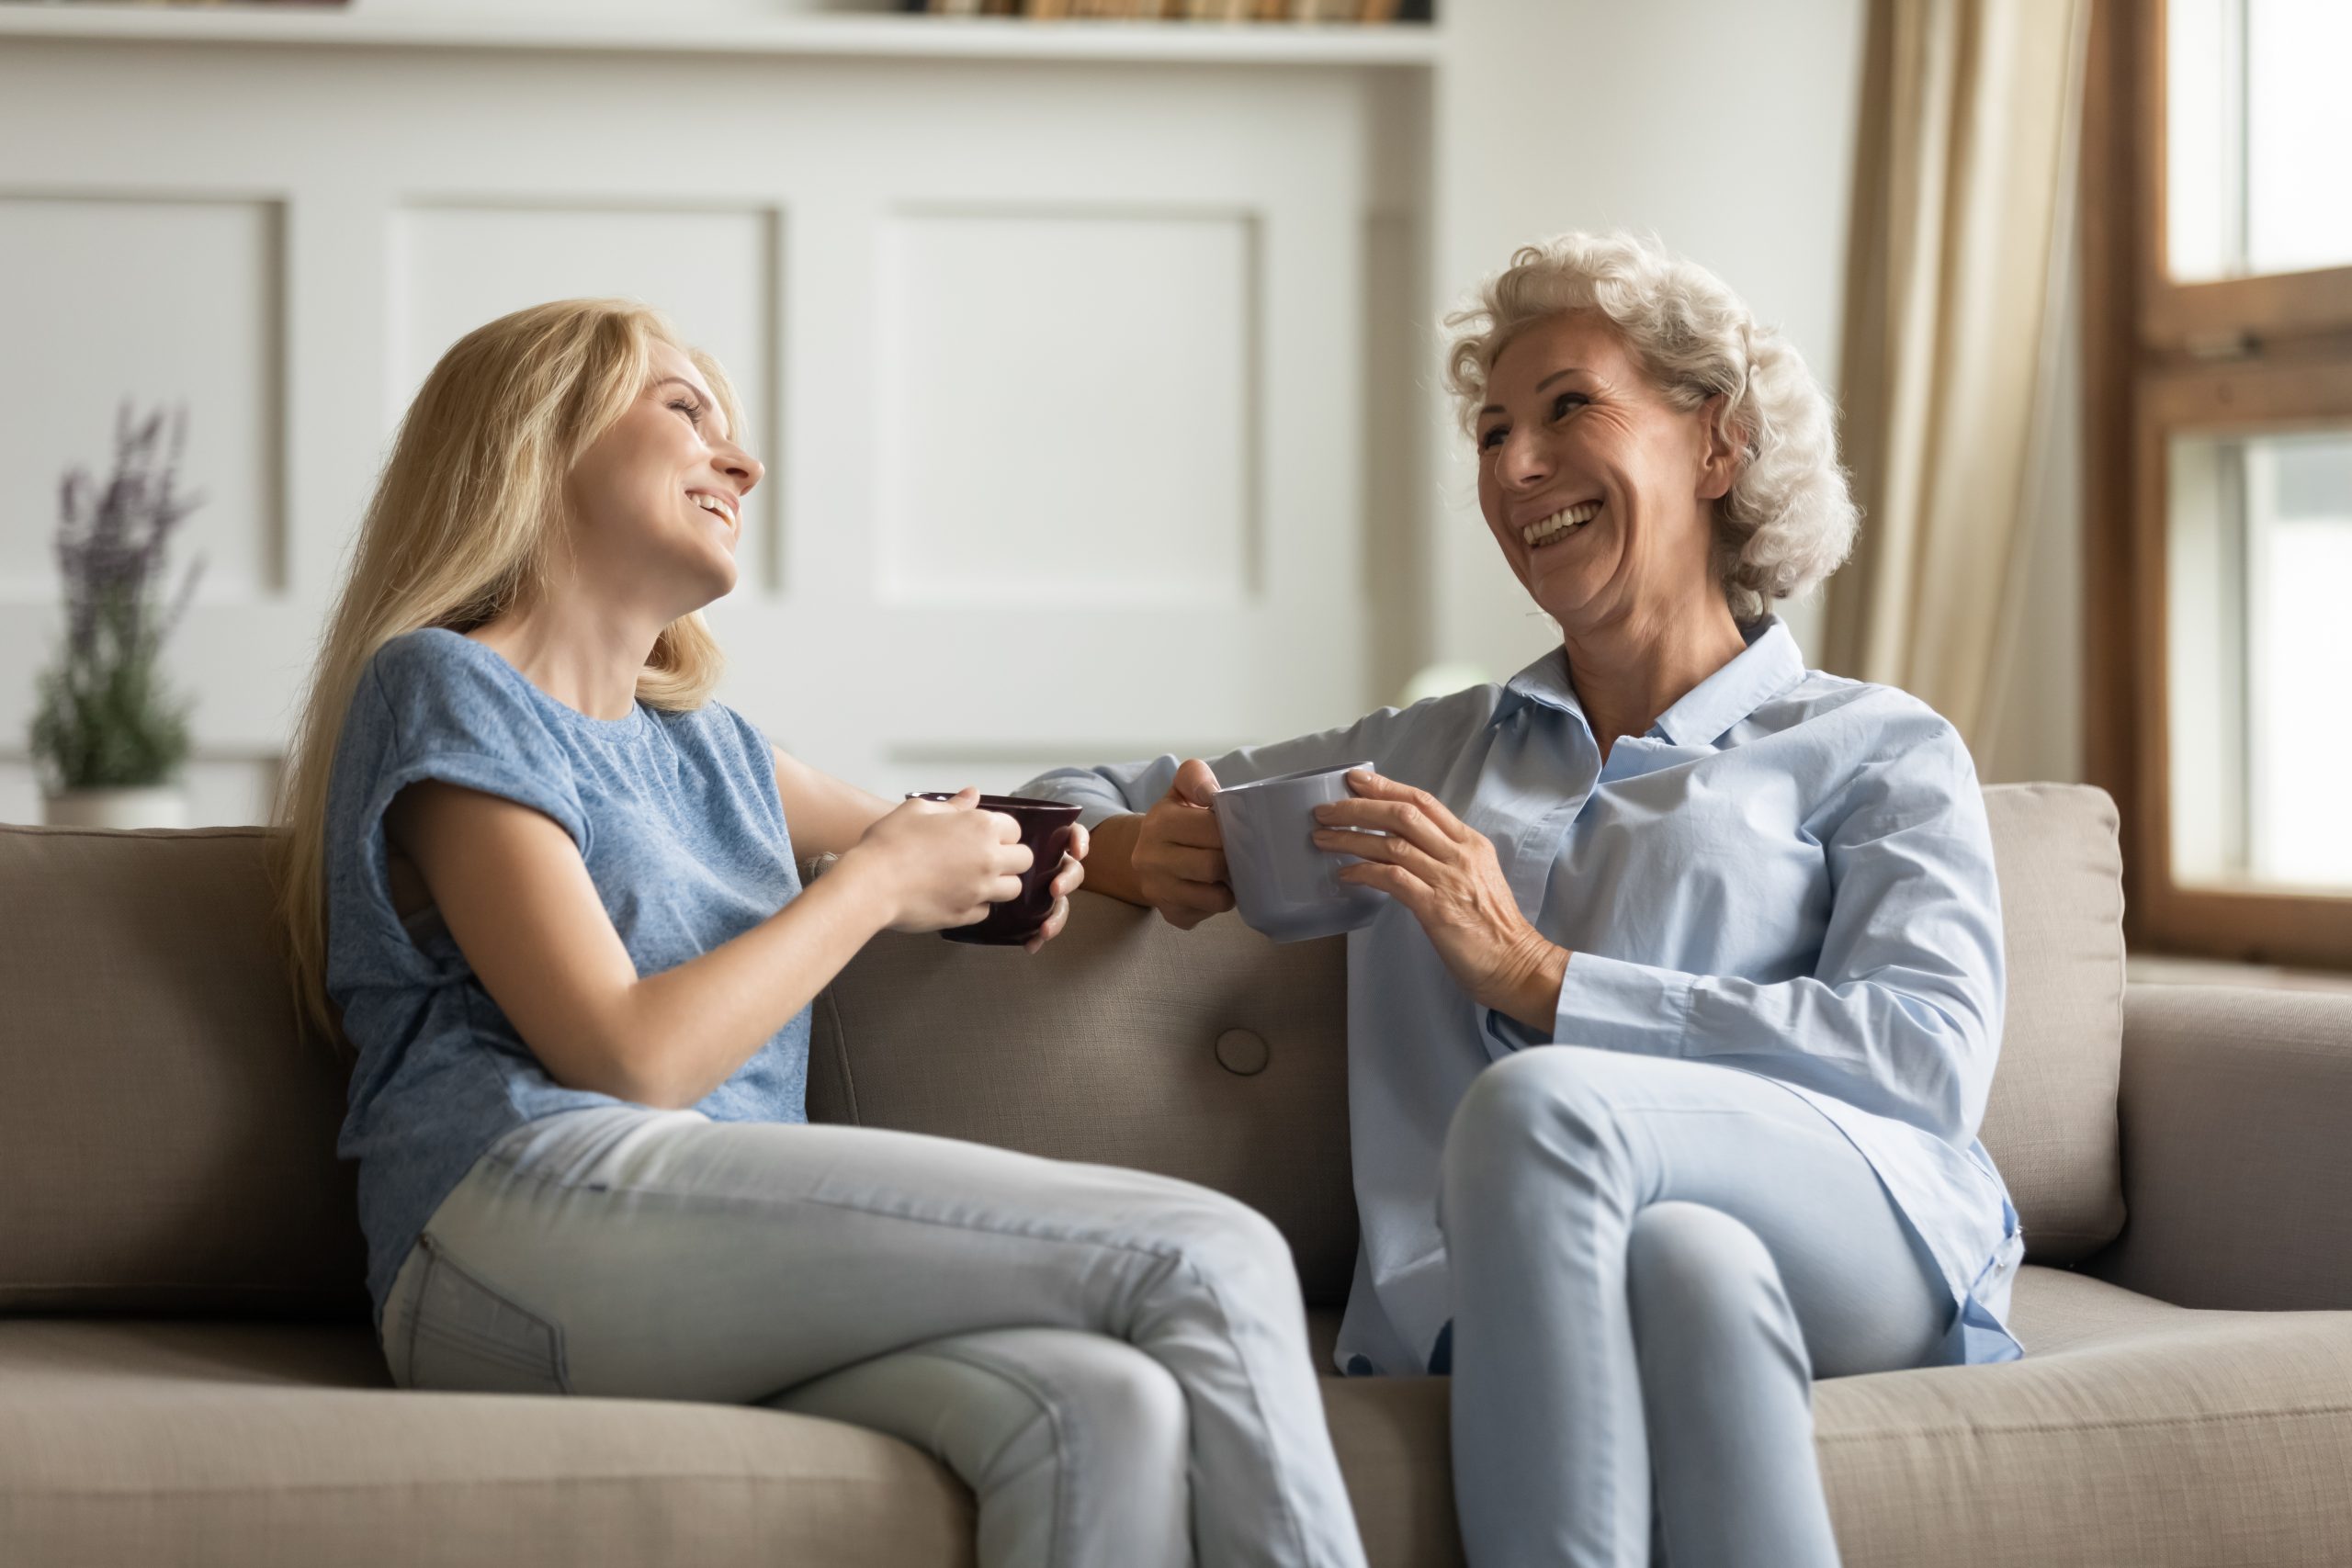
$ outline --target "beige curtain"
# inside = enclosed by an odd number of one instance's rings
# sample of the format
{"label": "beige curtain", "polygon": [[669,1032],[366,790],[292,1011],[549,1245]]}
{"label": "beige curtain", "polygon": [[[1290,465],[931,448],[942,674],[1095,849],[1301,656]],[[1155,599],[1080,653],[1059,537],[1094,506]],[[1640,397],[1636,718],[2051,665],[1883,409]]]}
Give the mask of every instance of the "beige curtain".
{"label": "beige curtain", "polygon": [[1932,705],[1978,747],[1991,726],[2004,649],[2014,635],[2032,498],[2052,429],[2068,429],[2077,411],[2055,406],[2064,280],[2073,226],[2075,148],[2089,0],[1871,0],[1858,147],[1841,391],[1845,451],[1864,517],[1854,557],[1828,585],[1820,663],[1838,673],[1902,686]]}

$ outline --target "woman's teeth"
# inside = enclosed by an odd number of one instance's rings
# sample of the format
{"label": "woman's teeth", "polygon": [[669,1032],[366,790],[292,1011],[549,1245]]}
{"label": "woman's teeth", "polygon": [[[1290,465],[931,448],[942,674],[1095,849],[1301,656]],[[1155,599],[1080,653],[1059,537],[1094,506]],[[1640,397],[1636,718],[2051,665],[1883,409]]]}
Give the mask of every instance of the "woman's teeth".
{"label": "woman's teeth", "polygon": [[1601,508],[1601,502],[1592,501],[1565,509],[1521,530],[1524,543],[1531,547],[1549,543],[1589,522]]}
{"label": "woman's teeth", "polygon": [[689,499],[706,510],[713,512],[732,525],[736,518],[723,502],[716,497],[701,492],[692,492]]}

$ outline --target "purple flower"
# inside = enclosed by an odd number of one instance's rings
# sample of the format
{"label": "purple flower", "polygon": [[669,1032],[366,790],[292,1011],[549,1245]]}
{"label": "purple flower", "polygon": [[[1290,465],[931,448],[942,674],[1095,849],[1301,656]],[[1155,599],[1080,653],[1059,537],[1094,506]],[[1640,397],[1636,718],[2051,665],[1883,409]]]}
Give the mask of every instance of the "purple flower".
{"label": "purple flower", "polygon": [[157,784],[177,768],[187,750],[186,708],[162,692],[157,669],[162,645],[185,614],[204,563],[194,561],[166,607],[156,604],[172,535],[202,501],[178,490],[175,471],[185,447],[185,410],[159,411],[136,421],[127,400],[118,413],[114,468],[102,485],[82,468],[68,469],[60,485],[60,523],[54,544],[63,586],[66,628],[59,662],[40,677],[41,702],[32,727],[32,749],[66,789]]}

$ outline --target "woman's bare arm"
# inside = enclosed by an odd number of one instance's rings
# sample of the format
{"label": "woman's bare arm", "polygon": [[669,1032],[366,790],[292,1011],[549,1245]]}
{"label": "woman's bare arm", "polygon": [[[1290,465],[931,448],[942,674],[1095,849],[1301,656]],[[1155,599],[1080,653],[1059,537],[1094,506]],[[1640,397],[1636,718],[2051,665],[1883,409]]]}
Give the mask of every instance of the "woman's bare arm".
{"label": "woman's bare arm", "polygon": [[846,863],[752,931],[670,970],[640,978],[568,832],[546,815],[508,799],[437,781],[403,788],[386,812],[387,834],[415,865],[455,939],[484,987],[552,1077],[565,1084],[663,1109],[693,1105],[722,1082],[817,995],[865,944],[898,916],[886,886]]}
{"label": "woman's bare arm", "polygon": [[841,854],[858,842],[869,828],[891,808],[891,804],[858,787],[831,776],[772,747],[780,797],[796,854],[804,860],[821,854]]}

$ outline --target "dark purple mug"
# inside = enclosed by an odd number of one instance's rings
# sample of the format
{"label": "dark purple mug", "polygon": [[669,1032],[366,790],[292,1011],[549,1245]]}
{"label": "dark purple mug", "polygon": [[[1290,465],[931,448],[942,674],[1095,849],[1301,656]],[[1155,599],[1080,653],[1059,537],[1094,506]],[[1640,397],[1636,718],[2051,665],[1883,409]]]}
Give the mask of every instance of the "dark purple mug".
{"label": "dark purple mug", "polygon": [[[983,794],[977,808],[1012,816],[1020,826],[1021,841],[1031,850],[1034,858],[1030,869],[1020,876],[1020,892],[1015,897],[992,905],[984,919],[969,925],[944,930],[939,934],[951,941],[985,945],[1020,945],[1036,934],[1052,912],[1054,898],[1050,886],[1074,835],[1072,830],[1081,809],[1075,804]],[[940,803],[954,800],[953,792],[922,792],[917,797]]]}

